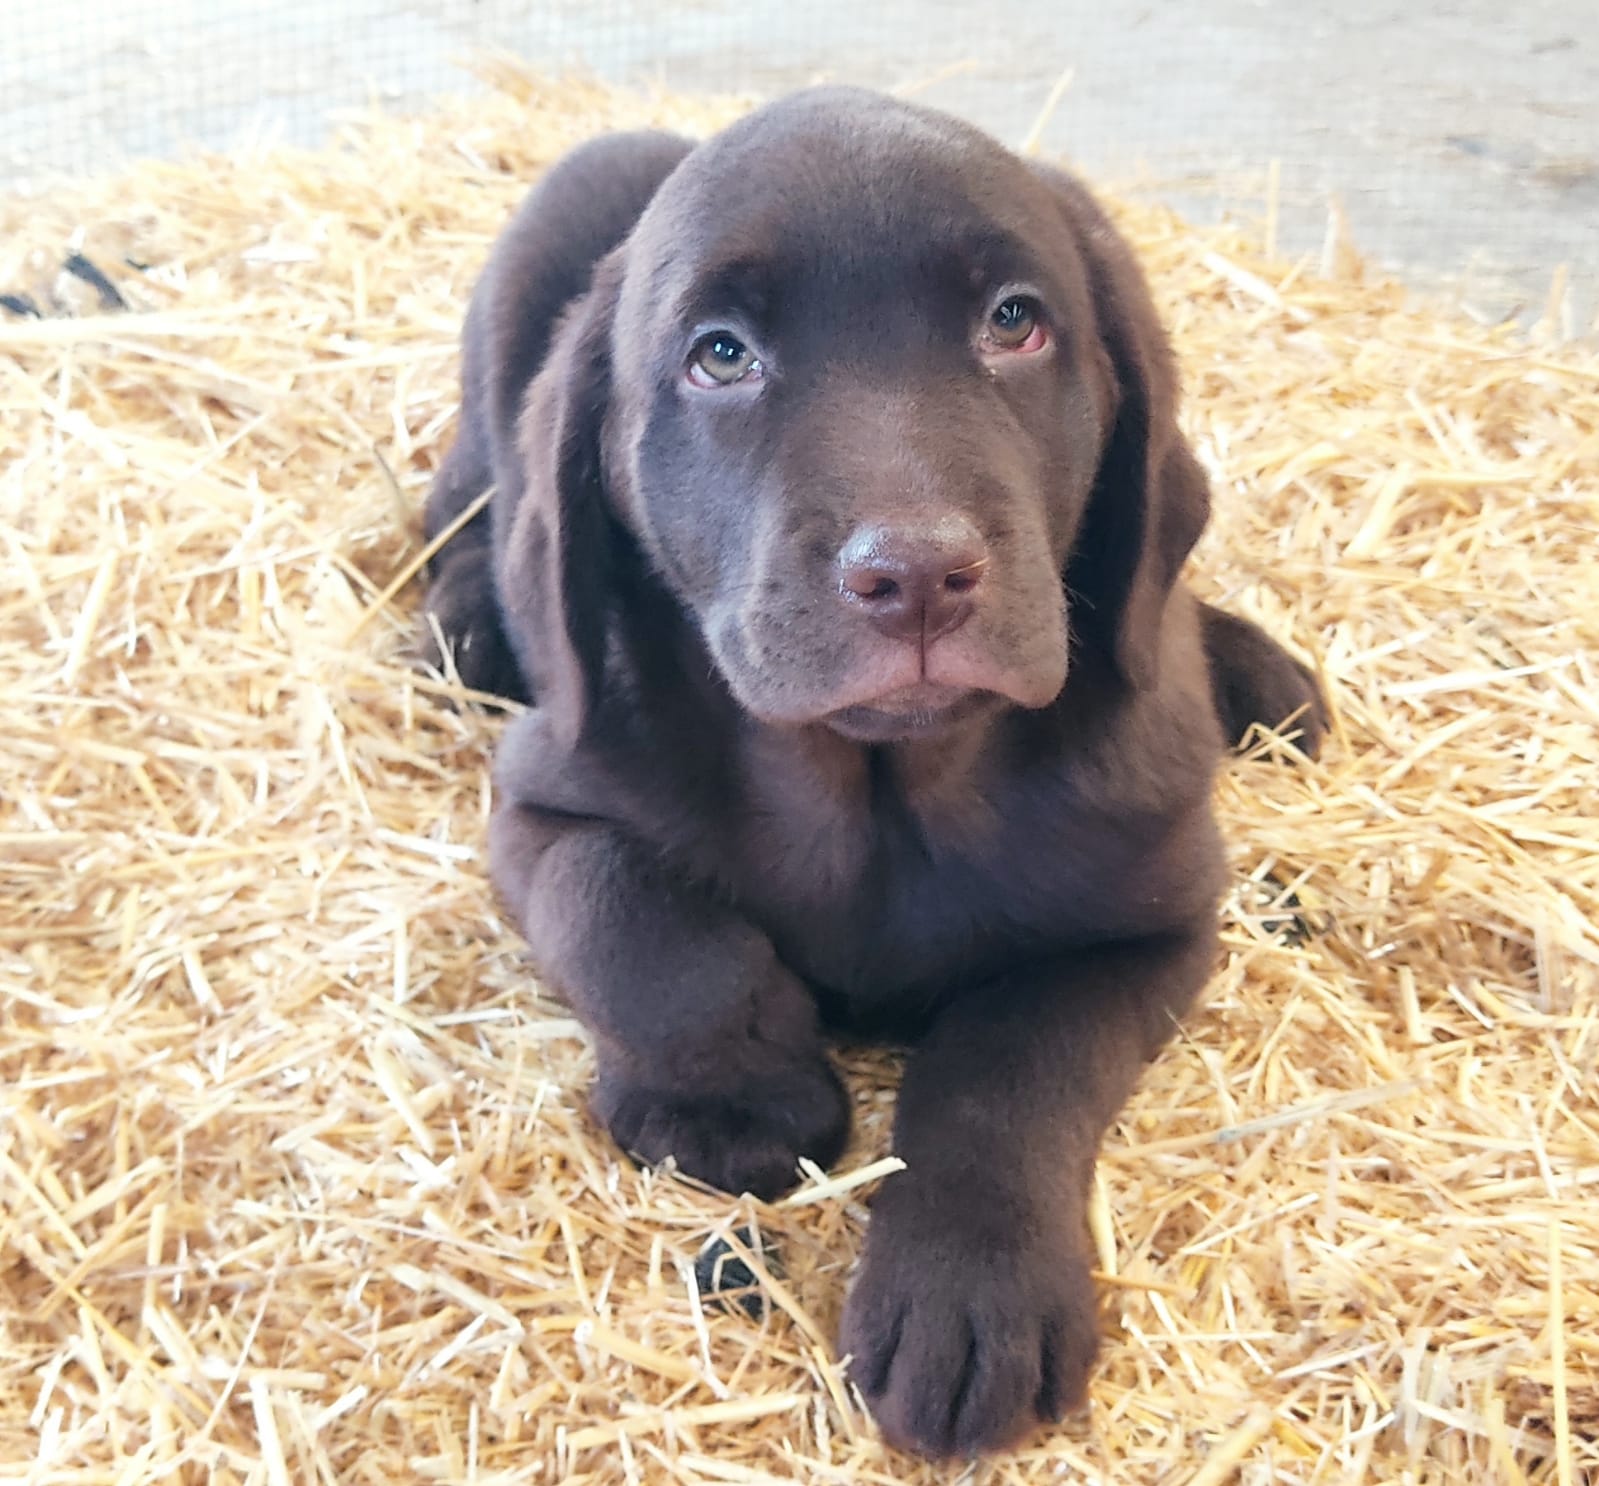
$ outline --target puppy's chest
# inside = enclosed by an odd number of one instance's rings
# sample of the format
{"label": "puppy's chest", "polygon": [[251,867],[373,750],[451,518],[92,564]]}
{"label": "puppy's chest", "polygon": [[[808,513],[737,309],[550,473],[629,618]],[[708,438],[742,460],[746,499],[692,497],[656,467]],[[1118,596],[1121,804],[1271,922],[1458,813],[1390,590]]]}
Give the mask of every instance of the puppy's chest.
{"label": "puppy's chest", "polygon": [[739,818],[731,853],[732,885],[742,907],[773,939],[784,961],[821,991],[833,993],[868,1014],[874,1005],[938,990],[1013,962],[1023,941],[1070,934],[1093,889],[1088,861],[1071,847],[1072,825],[1059,811],[1030,811],[980,790],[915,805],[896,793],[862,784],[846,789],[834,783],[828,788],[757,791]]}

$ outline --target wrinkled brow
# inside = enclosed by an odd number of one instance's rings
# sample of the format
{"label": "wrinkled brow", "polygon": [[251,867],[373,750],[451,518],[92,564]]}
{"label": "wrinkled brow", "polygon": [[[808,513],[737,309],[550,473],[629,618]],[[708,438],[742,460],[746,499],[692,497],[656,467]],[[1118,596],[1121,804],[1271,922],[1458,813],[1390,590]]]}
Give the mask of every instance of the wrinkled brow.
{"label": "wrinkled brow", "polygon": [[947,272],[951,278],[958,274],[975,295],[992,292],[1014,281],[1039,279],[1047,275],[1048,265],[1036,245],[1009,231],[995,226],[987,226],[967,234],[947,252]]}
{"label": "wrinkled brow", "polygon": [[919,205],[900,211],[898,221],[852,224],[852,231],[812,234],[799,229],[785,235],[764,223],[759,243],[745,239],[697,266],[674,307],[681,323],[692,325],[727,319],[756,331],[770,330],[792,306],[793,294],[804,284],[833,298],[842,293],[880,302],[930,292],[943,304],[969,311],[1002,287],[1019,282],[1044,284],[1051,277],[1047,254],[1021,234],[987,218],[951,221],[947,207]]}
{"label": "wrinkled brow", "polygon": [[697,271],[680,304],[680,313],[688,322],[733,315],[756,325],[766,324],[772,310],[779,270],[768,258],[751,255],[738,255],[712,264]]}

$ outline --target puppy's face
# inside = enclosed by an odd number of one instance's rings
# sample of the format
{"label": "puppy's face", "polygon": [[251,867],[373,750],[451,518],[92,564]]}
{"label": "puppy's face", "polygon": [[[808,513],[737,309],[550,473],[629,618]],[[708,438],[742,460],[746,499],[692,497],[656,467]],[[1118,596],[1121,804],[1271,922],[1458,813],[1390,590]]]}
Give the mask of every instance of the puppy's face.
{"label": "puppy's face", "polygon": [[612,401],[606,420],[606,475],[622,518],[696,624],[735,698],[764,721],[825,724],[865,742],[929,733],[993,705],[1046,706],[1061,690],[1067,669],[1067,600],[1061,576],[1114,411],[1111,370],[1096,336],[1084,269],[1049,191],[1021,161],[965,127],[867,95],[828,89],[768,109],[694,152],[665,183],[633,233],[612,336]]}

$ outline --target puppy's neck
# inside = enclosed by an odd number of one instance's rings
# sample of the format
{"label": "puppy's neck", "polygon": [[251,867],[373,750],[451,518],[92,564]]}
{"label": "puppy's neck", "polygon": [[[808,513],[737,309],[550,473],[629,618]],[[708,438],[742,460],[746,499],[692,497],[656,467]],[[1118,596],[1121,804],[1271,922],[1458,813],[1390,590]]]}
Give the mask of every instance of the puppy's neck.
{"label": "puppy's neck", "polygon": [[902,794],[908,803],[930,802],[958,794],[971,782],[987,752],[993,734],[1005,725],[1010,709],[990,713],[956,725],[933,736],[864,747],[868,767],[874,770],[884,785]]}
{"label": "puppy's neck", "polygon": [[982,795],[971,787],[993,758],[994,735],[1007,727],[1008,709],[971,719],[931,736],[885,743],[862,743],[845,738],[822,723],[799,727],[772,726],[745,719],[746,739],[765,767],[780,769],[782,778],[810,780],[810,788],[829,797],[839,806],[877,812],[885,810],[923,820],[968,808]]}

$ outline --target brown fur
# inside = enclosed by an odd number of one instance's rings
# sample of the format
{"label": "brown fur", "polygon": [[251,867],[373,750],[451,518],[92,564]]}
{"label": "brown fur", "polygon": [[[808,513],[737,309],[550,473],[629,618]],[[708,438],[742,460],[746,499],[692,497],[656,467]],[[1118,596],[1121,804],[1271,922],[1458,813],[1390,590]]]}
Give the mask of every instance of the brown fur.
{"label": "brown fur", "polygon": [[[1320,738],[1320,705],[1307,673],[1253,625],[1200,604],[1177,577],[1209,514],[1207,482],[1176,426],[1173,360],[1130,252],[1081,186],[936,113],[857,91],[827,88],[772,104],[700,147],[661,134],[603,138],[571,154],[538,186],[497,247],[467,316],[462,426],[428,503],[433,532],[492,484],[493,504],[437,561],[429,603],[467,681],[534,703],[508,727],[497,762],[491,869],[543,972],[591,1030],[599,1061],[593,1107],[625,1150],[727,1187],[771,1196],[794,1182],[798,1157],[831,1162],[846,1141],[849,1103],[824,1049],[828,1032],[910,1044],[894,1139],[909,1168],[883,1184],[842,1328],[854,1375],[891,1439],[935,1456],[1000,1447],[1081,1399],[1097,1342],[1083,1204],[1101,1134],[1212,970],[1223,859],[1210,808],[1211,775],[1229,740],[1298,712],[1307,750]],[[880,595],[841,588],[841,552],[934,554],[949,529],[982,544],[954,629],[909,640],[873,620]],[[698,336],[731,331],[760,358],[762,376],[708,391],[685,374]],[[996,354],[984,335],[997,296],[1024,290],[1048,341],[1030,354]]]}

